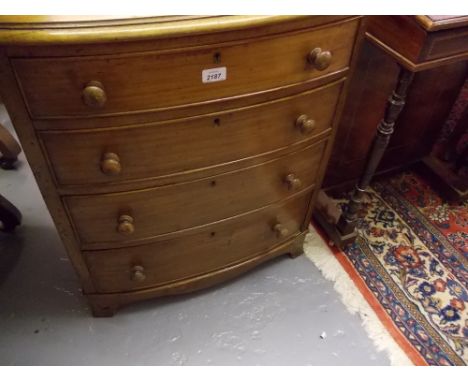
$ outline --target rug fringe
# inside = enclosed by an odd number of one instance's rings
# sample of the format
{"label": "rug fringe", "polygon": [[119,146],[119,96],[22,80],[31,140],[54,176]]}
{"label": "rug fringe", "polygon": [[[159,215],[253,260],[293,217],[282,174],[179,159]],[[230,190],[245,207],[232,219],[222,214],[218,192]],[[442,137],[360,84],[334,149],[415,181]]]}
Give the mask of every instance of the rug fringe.
{"label": "rug fringe", "polygon": [[347,273],[342,267],[324,241],[311,225],[304,241],[304,251],[306,255],[318,268],[326,279],[334,282],[334,288],[340,295],[342,301],[350,313],[354,314],[358,313],[362,321],[362,325],[378,351],[384,351],[388,354],[392,366],[401,366],[414,365],[408,357],[385,328],[373,310],[353,282]]}

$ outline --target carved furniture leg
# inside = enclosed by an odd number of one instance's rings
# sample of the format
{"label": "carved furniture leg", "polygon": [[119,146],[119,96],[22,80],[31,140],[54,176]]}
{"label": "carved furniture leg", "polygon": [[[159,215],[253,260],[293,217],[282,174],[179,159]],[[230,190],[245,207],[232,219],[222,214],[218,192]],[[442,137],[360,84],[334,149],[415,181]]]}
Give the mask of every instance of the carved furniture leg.
{"label": "carved furniture leg", "polygon": [[414,73],[400,66],[400,70],[396,87],[388,100],[383,118],[377,127],[377,131],[366,161],[365,168],[360,178],[346,207],[335,224],[331,223],[318,209],[314,215],[320,224],[334,244],[341,248],[354,241],[357,235],[355,228],[357,220],[358,213],[361,207],[361,199],[370,183],[377,167],[381,160],[387,146],[394,131],[394,126],[397,119],[404,106],[407,92],[414,76]]}
{"label": "carved furniture leg", "polygon": [[17,159],[17,157],[21,151],[21,149],[19,145],[13,137],[8,131],[5,127],[0,124],[0,152],[2,155],[0,158],[0,167],[4,169],[11,169],[15,166],[13,166]]}

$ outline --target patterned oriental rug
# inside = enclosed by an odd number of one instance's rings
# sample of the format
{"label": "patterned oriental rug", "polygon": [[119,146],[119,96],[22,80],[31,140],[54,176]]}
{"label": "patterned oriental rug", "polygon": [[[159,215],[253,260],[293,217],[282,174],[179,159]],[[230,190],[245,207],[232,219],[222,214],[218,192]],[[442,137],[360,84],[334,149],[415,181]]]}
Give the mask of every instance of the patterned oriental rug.
{"label": "patterned oriental rug", "polygon": [[343,253],[332,246],[326,253],[327,244],[312,227],[306,238],[304,252],[321,270],[326,278],[333,280],[345,304],[351,312],[358,312],[363,320],[363,324],[379,349],[387,351],[393,365],[413,364],[418,365],[468,365],[468,203],[448,204],[435,192],[423,178],[412,172],[406,172],[381,181],[374,182],[366,195],[364,204],[366,212],[360,219],[358,240]]}

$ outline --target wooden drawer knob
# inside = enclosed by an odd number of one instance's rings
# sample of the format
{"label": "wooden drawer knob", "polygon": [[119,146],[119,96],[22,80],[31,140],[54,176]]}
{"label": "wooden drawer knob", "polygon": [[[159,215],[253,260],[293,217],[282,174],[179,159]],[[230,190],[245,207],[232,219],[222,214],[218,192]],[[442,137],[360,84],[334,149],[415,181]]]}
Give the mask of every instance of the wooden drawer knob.
{"label": "wooden drawer knob", "polygon": [[304,134],[309,134],[315,129],[316,121],[312,119],[307,116],[307,115],[303,114],[298,117],[296,121],[296,127]]}
{"label": "wooden drawer knob", "polygon": [[302,182],[295,174],[291,173],[292,174],[288,174],[285,178],[285,182],[288,186],[288,189],[291,190],[295,190],[299,189],[302,185]]}
{"label": "wooden drawer knob", "polygon": [[100,167],[102,172],[107,175],[116,175],[120,174],[121,170],[121,165],[119,156],[116,154],[111,152],[107,152],[103,154]]}
{"label": "wooden drawer knob", "polygon": [[313,64],[314,68],[321,71],[326,69],[330,66],[332,59],[332,55],[330,51],[324,51],[320,48],[315,48],[309,53],[307,57],[307,60],[312,66]]}
{"label": "wooden drawer knob", "polygon": [[140,265],[136,265],[132,267],[131,272],[131,280],[134,281],[141,282],[145,280],[146,278],[144,267]]}
{"label": "wooden drawer knob", "polygon": [[289,231],[286,227],[279,223],[278,223],[273,226],[273,230],[278,238],[283,238],[289,235]]}
{"label": "wooden drawer knob", "polygon": [[117,229],[118,232],[125,235],[129,235],[133,233],[135,230],[133,217],[132,217],[128,215],[121,215],[118,220],[118,224]]}
{"label": "wooden drawer knob", "polygon": [[103,85],[98,81],[90,81],[83,90],[82,94],[83,98],[83,102],[89,107],[94,108],[100,108],[104,106],[107,100],[107,97]]}

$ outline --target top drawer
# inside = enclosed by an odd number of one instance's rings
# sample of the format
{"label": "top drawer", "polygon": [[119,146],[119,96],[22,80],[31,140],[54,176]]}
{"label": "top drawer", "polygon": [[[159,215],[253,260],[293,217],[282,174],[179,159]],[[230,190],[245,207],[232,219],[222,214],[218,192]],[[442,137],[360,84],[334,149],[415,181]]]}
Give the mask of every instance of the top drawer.
{"label": "top drawer", "polygon": [[[348,67],[358,20],[354,19],[348,22],[323,28],[253,40],[193,48],[177,51],[162,51],[89,57],[39,58],[20,58],[11,60],[32,117],[38,118],[101,115],[150,110],[184,105],[257,92],[305,81]],[[212,68],[226,68],[226,80],[214,82],[202,82],[202,71]]]}

